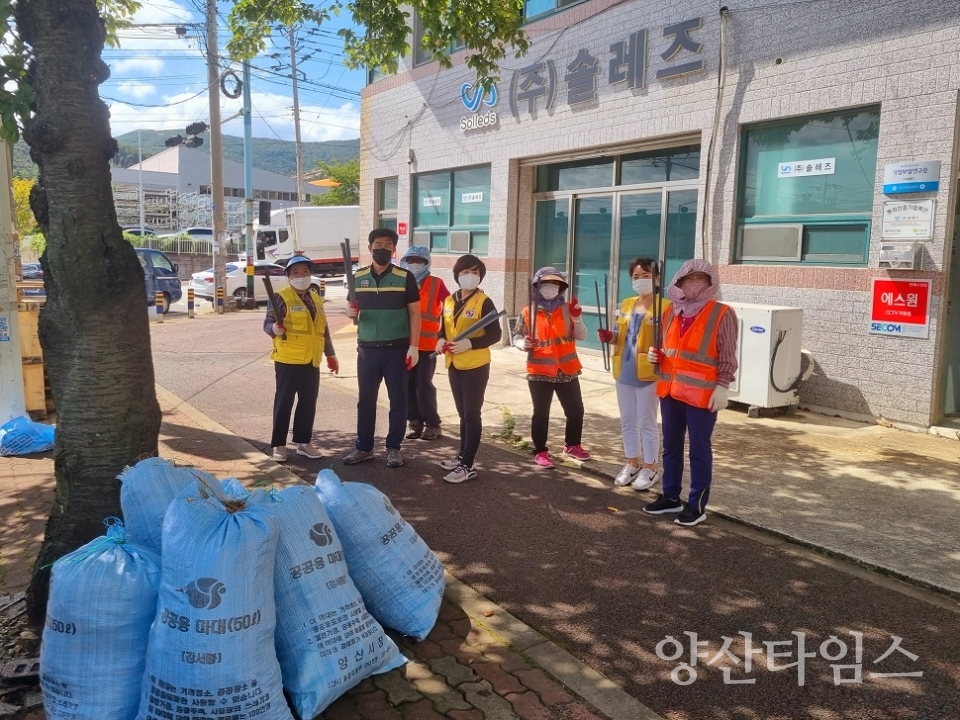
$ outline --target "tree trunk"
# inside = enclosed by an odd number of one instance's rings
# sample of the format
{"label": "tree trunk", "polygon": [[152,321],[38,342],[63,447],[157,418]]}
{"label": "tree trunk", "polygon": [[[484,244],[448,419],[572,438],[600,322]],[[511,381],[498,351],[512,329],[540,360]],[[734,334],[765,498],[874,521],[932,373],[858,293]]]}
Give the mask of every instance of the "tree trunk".
{"label": "tree trunk", "polygon": [[131,244],[123,238],[114,209],[109,164],[118,147],[110,132],[108,109],[99,98],[98,87],[110,74],[101,57],[105,34],[94,0],[20,0],[14,13],[21,36],[34,53],[28,76],[36,95],[35,115],[23,131],[41,175],[31,194],[31,205],[47,241],[42,261],[47,299],[41,314],[40,337],[58,415],[55,451],[56,496],[28,593],[28,615],[33,624],[43,623],[49,588],[49,563],[104,532],[103,518],[120,514],[118,475],[126,465],[156,454],[161,414],[155,392],[143,271]]}

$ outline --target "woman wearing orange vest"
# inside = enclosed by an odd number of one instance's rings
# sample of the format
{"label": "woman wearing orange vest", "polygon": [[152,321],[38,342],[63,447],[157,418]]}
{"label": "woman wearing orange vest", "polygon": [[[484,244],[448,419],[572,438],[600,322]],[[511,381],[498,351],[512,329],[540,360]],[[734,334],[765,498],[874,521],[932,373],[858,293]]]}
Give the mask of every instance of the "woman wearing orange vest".
{"label": "woman wearing orange vest", "polygon": [[[598,329],[599,341],[613,345],[612,369],[615,380],[621,424],[622,439],[627,462],[615,479],[615,486],[620,487],[631,485],[636,491],[650,488],[657,480],[657,463],[660,446],[660,432],[657,422],[658,397],[656,393],[657,369],[647,358],[647,352],[655,343],[654,295],[660,282],[655,261],[649,258],[639,257],[630,262],[629,271],[635,296],[628,297],[621,303],[615,330]],[[669,303],[665,303],[660,315],[668,311]]]}
{"label": "woman wearing orange vest", "polygon": [[[696,258],[683,264],[668,288],[668,295],[673,304],[670,312],[664,321],[662,348],[650,347],[648,359],[659,366],[658,392],[663,432],[663,495],[643,508],[649,514],[679,513],[675,523],[693,527],[706,519],[705,511],[712,481],[712,450],[711,439],[719,411],[727,406],[727,388],[735,377],[738,322],[733,309],[715,300],[720,288],[718,272],[709,262]],[[685,435],[690,441],[690,492],[686,503],[680,502]]]}
{"label": "woman wearing orange vest", "polygon": [[568,304],[563,296],[569,285],[557,268],[545,267],[536,272],[532,281],[531,304],[535,311],[536,319],[531,333],[530,307],[524,307],[518,332],[514,339],[514,346],[527,352],[527,379],[533,405],[531,428],[536,464],[542,468],[553,468],[547,445],[550,409],[555,393],[566,416],[564,455],[580,460],[588,460],[592,456],[581,446],[584,410],[579,380],[581,366],[574,341],[586,339],[587,329],[582,318],[582,309],[574,296]]}
{"label": "woman wearing orange vest", "polygon": [[443,281],[430,273],[431,256],[428,247],[413,245],[408,248],[399,265],[413,273],[420,290],[421,327],[419,343],[420,361],[408,374],[407,417],[409,429],[406,439],[434,440],[441,435],[436,389],[433,381],[437,359],[431,357],[440,336],[443,302],[450,293]]}

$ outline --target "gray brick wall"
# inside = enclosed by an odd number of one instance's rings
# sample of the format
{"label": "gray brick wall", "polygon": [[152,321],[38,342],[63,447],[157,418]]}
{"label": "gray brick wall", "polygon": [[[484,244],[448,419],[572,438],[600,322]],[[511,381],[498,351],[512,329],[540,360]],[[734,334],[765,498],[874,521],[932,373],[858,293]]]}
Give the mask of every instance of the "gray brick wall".
{"label": "gray brick wall", "polygon": [[[441,73],[431,64],[367,88],[363,96],[361,202],[364,231],[372,227],[374,179],[400,176],[399,219],[412,224],[409,174],[483,163],[491,164],[490,265],[485,287],[498,304],[514,312],[524,296],[531,250],[533,173],[517,159],[596,149],[598,156],[617,146],[672,137],[698,137],[703,149],[700,179],[700,213],[707,213],[709,259],[725,267],[734,255],[740,129],[746,124],[871,104],[882,106],[870,258],[867,268],[803,272],[803,283],[775,268],[722,267],[724,299],[801,307],[805,310],[804,344],[814,355],[817,373],[800,393],[806,405],[927,426],[940,405],[937,364],[946,335],[939,332],[948,232],[952,232],[956,167],[957,95],[960,84],[960,2],[931,0],[828,0],[788,4],[779,0],[744,0],[728,2],[727,70],[716,151],[707,199],[707,157],[717,100],[720,29],[716,3],[699,0],[659,3],[594,0],[527,27],[534,42],[526,58],[506,60],[500,75],[499,127],[462,133],[458,121],[469,115],[458,97],[461,84],[474,79],[462,62]],[[941,188],[937,200],[934,239],[925,243],[922,276],[934,279],[929,340],[896,339],[867,333],[870,278],[886,274],[878,269],[883,163],[938,158],[942,165]],[[558,73],[557,100],[553,111],[513,117],[508,100],[512,72],[541,58],[554,60]],[[703,26],[691,35],[702,43],[706,72],[662,81],[654,77],[667,43],[659,34],[664,25],[703,16]],[[641,28],[648,28],[647,87],[633,91],[606,83],[610,44]],[[597,102],[572,109],[566,102],[565,67],[582,47],[601,60]],[[438,274],[453,261],[437,257]]]}

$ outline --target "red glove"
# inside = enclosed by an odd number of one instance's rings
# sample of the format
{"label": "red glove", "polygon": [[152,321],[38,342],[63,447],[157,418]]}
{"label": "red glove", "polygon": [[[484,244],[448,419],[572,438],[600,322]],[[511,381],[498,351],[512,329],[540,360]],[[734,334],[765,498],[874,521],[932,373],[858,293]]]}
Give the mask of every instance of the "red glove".
{"label": "red glove", "polygon": [[602,329],[598,329],[598,338],[600,342],[609,344],[615,342],[615,335],[613,331],[600,328]]}
{"label": "red glove", "polygon": [[338,374],[339,370],[339,363],[336,356],[327,356],[326,361],[328,367],[334,374]]}
{"label": "red glove", "polygon": [[575,318],[579,318],[582,314],[583,310],[576,296],[573,296],[568,304],[569,310],[571,317]]}

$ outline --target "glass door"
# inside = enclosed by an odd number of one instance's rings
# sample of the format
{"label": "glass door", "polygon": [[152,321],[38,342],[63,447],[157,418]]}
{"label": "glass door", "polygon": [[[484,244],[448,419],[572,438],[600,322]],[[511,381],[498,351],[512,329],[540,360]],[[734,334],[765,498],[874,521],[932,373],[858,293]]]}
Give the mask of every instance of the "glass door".
{"label": "glass door", "polygon": [[953,244],[949,282],[945,328],[946,336],[946,346],[944,389],[943,425],[960,426],[960,199],[958,199],[954,228]]}
{"label": "glass door", "polygon": [[695,254],[696,232],[698,209],[698,191],[695,189],[667,191],[667,212],[664,245],[664,269],[663,274],[665,283],[669,283],[685,261],[693,258]]}
{"label": "glass door", "polygon": [[658,261],[661,255],[663,214],[663,190],[631,194],[622,194],[619,199],[619,232],[617,276],[617,287],[612,290],[616,305],[612,307],[608,317],[615,318],[617,309],[623,300],[634,295],[629,269],[631,261],[638,257],[646,257]]}
{"label": "glass door", "polygon": [[531,276],[539,267],[552,266],[565,273],[568,269],[568,240],[569,210],[570,198],[562,197],[558,199],[538,200],[535,205],[534,265],[531,269]]}
{"label": "glass door", "polygon": [[[598,312],[608,312],[607,303],[614,224],[614,194],[578,197],[574,201],[574,215],[573,236],[574,260],[573,265],[574,277],[570,282],[572,294],[577,296],[584,311],[584,320],[588,329],[587,339],[577,344],[585,348],[599,349],[600,345],[597,337],[598,321]],[[598,291],[600,296],[599,307],[597,295]]]}

